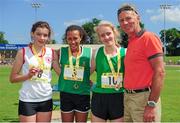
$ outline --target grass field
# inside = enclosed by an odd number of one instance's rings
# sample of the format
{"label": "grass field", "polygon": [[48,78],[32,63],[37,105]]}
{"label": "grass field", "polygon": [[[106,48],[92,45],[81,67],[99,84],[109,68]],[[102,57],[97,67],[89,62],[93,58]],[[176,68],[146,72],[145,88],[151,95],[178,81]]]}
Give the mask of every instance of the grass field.
{"label": "grass field", "polygon": [[180,56],[168,56],[164,57],[164,59],[165,63],[170,64],[179,64],[180,66]]}
{"label": "grass field", "polygon": [[[166,75],[165,82],[161,97],[162,103],[162,121],[165,122],[175,122],[180,121],[180,96],[179,92],[180,88],[180,67],[167,66],[166,69]],[[9,82],[10,67],[4,67],[0,66],[0,77],[1,75],[0,84],[0,122],[9,122],[18,121],[17,106],[18,108],[18,90],[20,89],[21,85],[20,83],[16,84],[13,84]],[[58,77],[53,74],[54,76],[52,81],[57,83]],[[95,80],[95,75],[94,75],[90,77],[93,78],[91,79]]]}
{"label": "grass field", "polygon": [[179,94],[180,88],[180,66],[178,67],[172,67],[168,66],[167,68],[166,66],[166,75],[165,79],[164,86],[162,93],[161,100],[162,98],[162,121],[167,121],[174,122],[179,121],[180,123],[180,92]]}

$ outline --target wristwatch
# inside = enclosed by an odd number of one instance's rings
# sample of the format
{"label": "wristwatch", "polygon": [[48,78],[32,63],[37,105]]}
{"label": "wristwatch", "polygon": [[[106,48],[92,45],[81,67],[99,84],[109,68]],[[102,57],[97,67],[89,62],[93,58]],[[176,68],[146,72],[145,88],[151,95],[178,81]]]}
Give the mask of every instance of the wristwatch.
{"label": "wristwatch", "polygon": [[155,107],[156,106],[156,102],[154,101],[148,101],[147,104],[147,106],[151,107]]}

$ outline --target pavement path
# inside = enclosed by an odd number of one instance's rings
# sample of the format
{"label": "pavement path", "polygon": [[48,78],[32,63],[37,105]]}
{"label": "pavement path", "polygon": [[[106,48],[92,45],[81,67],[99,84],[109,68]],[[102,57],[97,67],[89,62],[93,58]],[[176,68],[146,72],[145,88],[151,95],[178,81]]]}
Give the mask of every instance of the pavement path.
{"label": "pavement path", "polygon": [[60,110],[53,110],[52,117],[52,122],[60,122],[61,121]]}

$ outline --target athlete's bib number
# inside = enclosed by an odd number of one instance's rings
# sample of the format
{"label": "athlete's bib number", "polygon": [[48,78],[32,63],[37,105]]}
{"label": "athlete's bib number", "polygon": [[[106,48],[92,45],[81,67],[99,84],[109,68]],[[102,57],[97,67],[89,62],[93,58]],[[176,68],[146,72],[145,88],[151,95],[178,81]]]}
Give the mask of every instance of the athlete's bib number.
{"label": "athlete's bib number", "polygon": [[42,71],[44,70],[40,70],[36,73],[37,74],[30,79],[33,81],[39,81],[44,82],[48,82],[48,78],[47,74],[48,76],[48,71],[46,70]]}
{"label": "athlete's bib number", "polygon": [[72,67],[68,66],[70,65],[65,65],[64,72],[64,79],[67,80],[68,80],[83,81],[84,71],[84,67],[79,66],[79,67],[74,66]]}
{"label": "athlete's bib number", "polygon": [[118,88],[122,87],[122,75],[120,73],[117,75],[115,75],[111,73],[103,73],[101,77],[101,82],[102,86],[101,84],[102,88],[117,88],[118,86]]}

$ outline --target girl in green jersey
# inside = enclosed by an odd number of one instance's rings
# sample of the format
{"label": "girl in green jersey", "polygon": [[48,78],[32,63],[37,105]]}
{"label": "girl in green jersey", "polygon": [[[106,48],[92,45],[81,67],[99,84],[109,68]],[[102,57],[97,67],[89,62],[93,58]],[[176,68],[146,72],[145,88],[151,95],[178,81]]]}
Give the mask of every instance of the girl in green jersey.
{"label": "girl in green jersey", "polygon": [[90,82],[89,78],[90,78],[91,53],[91,48],[80,46],[80,43],[82,43],[87,40],[86,34],[84,30],[79,26],[75,25],[71,25],[66,29],[65,38],[68,44],[68,46],[66,47],[62,47],[60,51],[60,60],[59,60],[61,67],[61,73],[59,79],[59,84],[61,103],[61,114],[62,122],[74,122],[74,118],[76,122],[86,122],[87,120],[88,112],[90,108]]}
{"label": "girl in green jersey", "polygon": [[93,89],[93,93],[91,105],[91,112],[92,110],[91,121],[94,122],[105,122],[108,120],[110,120],[114,122],[122,122],[123,120],[123,94],[124,90],[123,88],[123,84],[124,62],[125,50],[117,44],[118,31],[116,29],[110,22],[105,21],[101,21],[97,27],[95,29],[99,39],[104,45],[98,49],[94,56],[94,61],[92,69],[95,69],[97,73],[96,84],[96,85]]}

